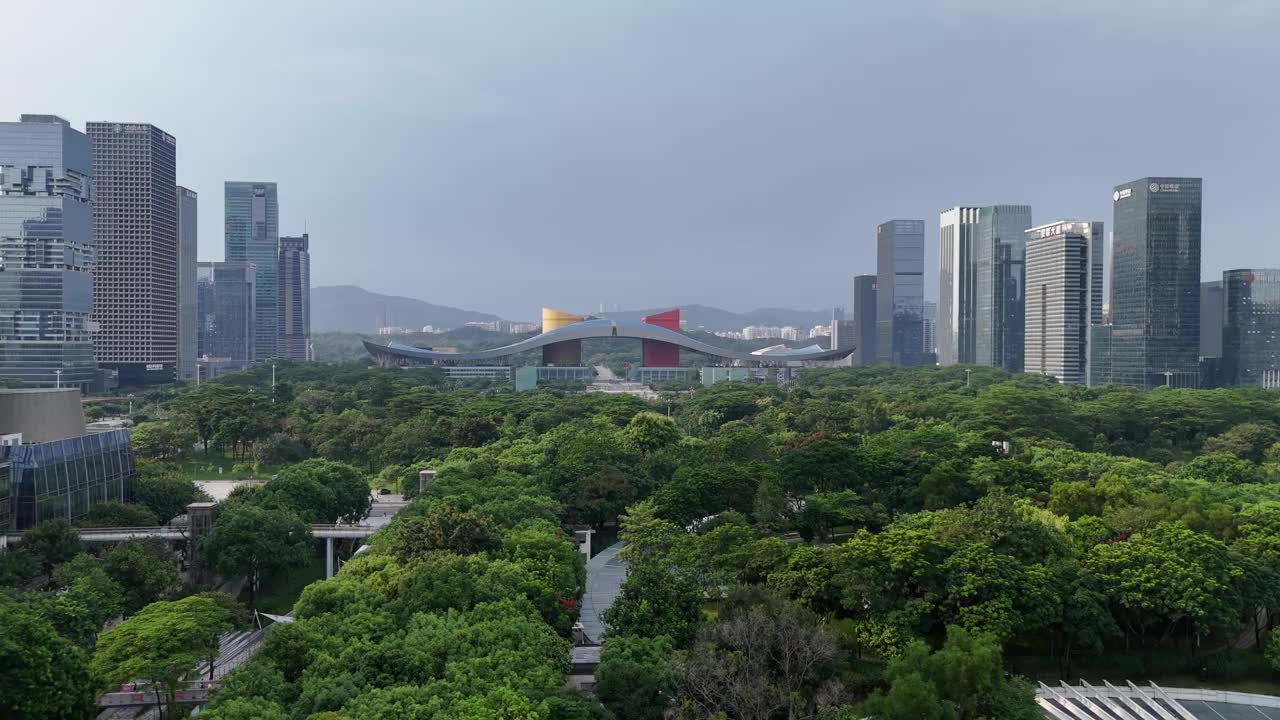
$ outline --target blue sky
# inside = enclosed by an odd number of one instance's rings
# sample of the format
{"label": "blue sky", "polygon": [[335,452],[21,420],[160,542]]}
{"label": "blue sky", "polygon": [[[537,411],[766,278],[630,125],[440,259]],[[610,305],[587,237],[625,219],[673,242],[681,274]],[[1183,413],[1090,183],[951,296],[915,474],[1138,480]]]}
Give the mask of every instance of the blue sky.
{"label": "blue sky", "polygon": [[36,111],[62,114],[80,128],[89,120],[151,121],[178,137],[180,182],[201,193],[201,257],[218,260],[222,253],[222,182],[231,178],[279,182],[283,233],[311,232],[313,284],[344,284],[529,319],[541,304],[593,311],[601,301],[630,308],[706,302],[738,311],[765,305],[810,308],[849,303],[851,275],[874,271],[874,225],[892,217],[923,218],[930,247],[926,286],[935,295],[937,211],[954,204],[1029,203],[1038,223],[1067,217],[1111,222],[1111,188],[1145,174],[1205,177],[1204,276],[1237,266],[1280,266],[1280,243],[1270,212],[1280,191],[1279,124],[1280,4],[1265,0],[1073,0],[915,0],[826,2],[565,0],[418,2],[240,1],[39,3],[1,0],[0,44],[10,59],[0,97],[0,118]]}

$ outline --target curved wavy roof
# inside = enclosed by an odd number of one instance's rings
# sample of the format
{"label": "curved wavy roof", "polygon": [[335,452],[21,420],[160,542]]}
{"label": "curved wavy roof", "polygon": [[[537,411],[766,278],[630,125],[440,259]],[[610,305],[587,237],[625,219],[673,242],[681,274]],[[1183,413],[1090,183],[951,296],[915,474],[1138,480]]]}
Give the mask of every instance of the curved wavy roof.
{"label": "curved wavy roof", "polygon": [[831,360],[847,356],[853,352],[853,348],[827,349],[814,345],[805,348],[789,349],[770,348],[765,352],[744,352],[717,347],[675,331],[635,320],[589,319],[550,330],[539,335],[502,347],[470,352],[443,352],[424,349],[393,342],[382,344],[365,340],[364,345],[370,354],[441,363],[459,363],[492,361],[559,342],[595,338],[615,337],[666,342],[700,354],[743,362],[769,364],[792,361]]}

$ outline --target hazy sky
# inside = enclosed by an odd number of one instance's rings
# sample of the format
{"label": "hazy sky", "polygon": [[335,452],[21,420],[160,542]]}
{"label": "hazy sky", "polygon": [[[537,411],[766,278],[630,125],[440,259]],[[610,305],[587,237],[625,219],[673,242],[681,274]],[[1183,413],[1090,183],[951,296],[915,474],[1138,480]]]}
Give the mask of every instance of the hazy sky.
{"label": "hazy sky", "polygon": [[560,0],[417,2],[286,0],[135,0],[127,2],[0,0],[0,45],[7,60],[0,82],[0,118],[36,111],[61,114],[80,129],[89,120],[149,121],[178,137],[179,182],[200,192],[200,256],[222,258],[222,182],[231,179],[278,181],[283,234],[312,233],[312,284],[347,284],[520,318],[535,318],[540,304],[591,311],[604,301],[630,308],[702,302],[740,311],[765,305],[809,308],[849,303],[852,274],[874,272],[874,225],[892,217],[924,218],[929,249],[926,287],[936,296],[937,211],[954,204],[1030,203],[1037,224],[1067,217],[1111,222],[1112,186],[1147,174],[1205,177],[1203,273],[1207,279],[1232,266],[1280,266],[1280,237],[1271,221],[1280,191],[1280,43],[1280,4],[1272,0],[935,0],[760,1]]}

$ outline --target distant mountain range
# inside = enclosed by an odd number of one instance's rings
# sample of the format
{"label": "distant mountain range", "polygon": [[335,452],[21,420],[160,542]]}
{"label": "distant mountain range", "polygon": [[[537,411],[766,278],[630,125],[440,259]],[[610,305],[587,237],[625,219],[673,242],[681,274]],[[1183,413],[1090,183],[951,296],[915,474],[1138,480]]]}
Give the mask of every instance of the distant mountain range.
{"label": "distant mountain range", "polygon": [[443,328],[457,328],[468,322],[494,321],[500,318],[495,315],[434,304],[415,299],[374,293],[355,286],[329,286],[311,288],[311,323],[313,332],[339,332],[374,333],[379,326],[395,326],[418,330],[427,325]]}
{"label": "distant mountain range", "polygon": [[[354,286],[329,286],[311,288],[312,332],[339,332],[372,333],[380,326],[396,326],[415,329],[430,325],[440,328],[457,328],[468,322],[482,322],[500,319],[495,315],[434,304],[410,298],[377,294]],[[780,308],[764,308],[738,313],[703,305],[693,304],[620,312],[595,313],[599,316],[622,319],[635,319],[679,306],[688,330],[702,329],[712,332],[739,329],[751,325],[810,327],[830,323],[831,311],[796,310]]]}

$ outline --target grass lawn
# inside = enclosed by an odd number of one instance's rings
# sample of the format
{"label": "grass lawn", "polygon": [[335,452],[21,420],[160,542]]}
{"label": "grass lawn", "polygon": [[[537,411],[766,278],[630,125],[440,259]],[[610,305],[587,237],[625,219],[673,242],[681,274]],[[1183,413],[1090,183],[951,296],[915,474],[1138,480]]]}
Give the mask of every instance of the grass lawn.
{"label": "grass lawn", "polygon": [[[273,614],[285,614],[290,612],[305,587],[314,582],[324,579],[325,567],[323,553],[317,553],[309,557],[306,564],[292,568],[287,573],[265,580],[259,590],[256,603],[256,610]],[[247,588],[241,592],[240,600],[248,606],[249,598]]]}
{"label": "grass lawn", "polygon": [[[195,481],[212,480],[233,480],[238,478],[232,473],[233,466],[237,464],[253,465],[252,455],[238,461],[212,448],[207,454],[198,450],[194,453],[192,457],[180,463],[179,467],[185,478]],[[259,468],[254,474],[259,479],[269,478],[279,469],[275,467]]]}
{"label": "grass lawn", "polygon": [[[230,472],[235,462],[229,456],[211,449],[207,454],[198,450],[190,459],[181,462],[180,467],[184,476],[192,480],[230,480],[235,478]],[[218,473],[221,468],[222,474]]]}

